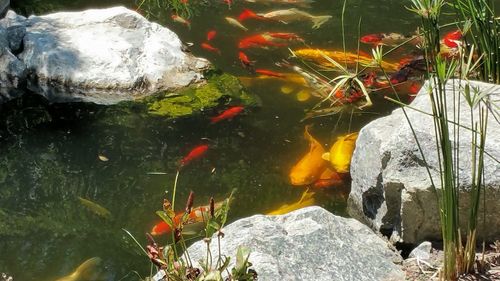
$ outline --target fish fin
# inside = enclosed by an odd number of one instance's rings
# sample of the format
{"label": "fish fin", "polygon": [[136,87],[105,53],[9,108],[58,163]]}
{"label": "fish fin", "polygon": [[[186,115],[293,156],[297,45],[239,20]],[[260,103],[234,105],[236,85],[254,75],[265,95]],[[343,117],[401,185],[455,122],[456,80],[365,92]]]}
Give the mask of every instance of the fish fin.
{"label": "fish fin", "polygon": [[96,269],[100,264],[102,261],[102,259],[98,257],[94,257],[85,261],[80,265],[78,266],[73,274],[78,277],[77,280],[95,280],[96,276],[96,274],[100,271]]}
{"label": "fish fin", "polygon": [[322,155],[322,159],[327,160],[325,161],[330,161],[330,154],[331,153],[327,152]]}
{"label": "fish fin", "polygon": [[315,16],[311,18],[311,19],[313,23],[312,29],[317,29],[323,24],[331,18],[333,17],[329,15],[324,15],[326,16]]}
{"label": "fish fin", "polygon": [[301,197],[299,201],[299,203],[303,203],[302,202],[311,198],[315,195],[315,192],[309,192],[309,189],[305,190]]}

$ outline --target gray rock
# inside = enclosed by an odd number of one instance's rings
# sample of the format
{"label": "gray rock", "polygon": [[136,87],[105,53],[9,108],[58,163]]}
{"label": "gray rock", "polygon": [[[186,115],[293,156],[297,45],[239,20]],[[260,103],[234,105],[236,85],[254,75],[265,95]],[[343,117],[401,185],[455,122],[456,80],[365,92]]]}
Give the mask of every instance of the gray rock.
{"label": "gray rock", "polygon": [[[351,216],[362,221],[376,230],[392,235],[392,240],[410,243],[418,243],[425,240],[441,240],[440,221],[436,195],[433,190],[423,161],[410,128],[401,109],[397,109],[389,116],[375,120],[361,130],[351,164],[352,186],[348,201],[348,210]],[[486,228],[482,227],[482,210],[480,217],[478,238],[498,239],[500,233],[500,164],[488,156],[485,160],[486,208]],[[435,146],[434,127],[431,117],[410,109],[406,110],[414,127],[439,193],[438,160]],[[462,186],[460,193],[461,219],[468,218],[471,161],[470,132],[461,128],[459,145],[460,149],[460,182]],[[490,115],[486,151],[496,158],[500,160],[500,124]],[[425,92],[425,85],[410,106],[428,112],[432,112],[428,96]],[[480,87],[484,91],[491,91],[496,95],[493,99],[499,100],[500,86],[473,81],[474,86]],[[461,124],[470,126],[470,113],[463,97],[461,103]],[[452,112],[453,103],[448,103],[448,111]],[[462,229],[466,229],[465,221],[462,221]],[[446,86],[451,89],[453,80]]]}
{"label": "gray rock", "polygon": [[139,14],[123,7],[116,7],[107,9],[57,13],[43,16],[31,16],[26,21],[26,34],[24,38],[24,49],[18,56],[27,66],[29,70],[28,88],[43,95],[51,102],[83,101],[101,104],[112,104],[127,100],[133,100],[164,90],[173,90],[204,80],[201,72],[209,66],[208,61],[193,56],[181,50],[182,44],[175,33],[155,23],[149,22]]}
{"label": "gray rock", "polygon": [[429,261],[431,257],[432,243],[428,241],[424,241],[410,252],[409,257],[410,258],[416,258],[420,260]]}
{"label": "gray rock", "polygon": [[0,0],[0,18],[2,18],[4,16],[8,9],[10,5],[10,0]]}
{"label": "gray rock", "polygon": [[26,18],[17,14],[11,10],[9,10],[4,18],[0,20],[0,27],[6,28],[8,37],[10,52],[17,53],[21,51],[22,43],[24,37],[26,33]]}
{"label": "gray rock", "polygon": [[[401,257],[389,249],[386,241],[376,235],[368,227],[353,219],[338,217],[319,207],[309,207],[279,216],[271,216],[257,215],[239,220],[225,227],[224,232],[225,236],[221,241],[221,252],[226,255],[231,256],[233,262],[238,246],[242,245],[250,248],[251,252],[249,260],[257,272],[259,280],[313,280],[317,281],[328,280],[359,280],[404,280],[404,273],[393,261],[401,262]],[[189,247],[188,251],[193,261],[197,261],[206,257],[206,247],[204,242],[200,241]],[[212,255],[216,257],[217,240],[215,235],[212,240]]]}
{"label": "gray rock", "polygon": [[24,84],[26,83],[27,69],[23,62],[19,60],[16,56],[11,53],[8,40],[8,32],[0,26],[0,102],[3,102],[19,96],[23,93]]}

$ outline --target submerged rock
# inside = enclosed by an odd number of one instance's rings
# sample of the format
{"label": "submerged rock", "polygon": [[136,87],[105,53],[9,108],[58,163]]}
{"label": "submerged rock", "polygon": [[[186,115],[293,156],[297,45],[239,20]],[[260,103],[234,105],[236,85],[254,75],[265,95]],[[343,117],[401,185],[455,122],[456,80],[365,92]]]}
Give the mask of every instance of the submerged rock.
{"label": "submerged rock", "polygon": [[25,64],[16,57],[11,51],[9,44],[9,31],[0,25],[0,103],[19,96],[22,94],[26,79],[27,71]]}
{"label": "submerged rock", "polygon": [[[89,10],[81,12],[63,12],[40,16],[32,16],[22,21],[12,21],[5,23],[10,35],[10,51],[15,53],[26,66],[29,71],[28,84],[29,89],[44,96],[51,102],[68,102],[81,101],[102,104],[114,104],[122,101],[133,100],[167,90],[171,91],[204,81],[202,72],[210,66],[208,61],[184,52],[181,42],[175,33],[155,23],[150,22],[139,14],[123,7]],[[2,73],[13,74],[8,70],[2,69]]]}
{"label": "submerged rock", "polygon": [[[389,249],[386,241],[374,234],[372,230],[355,220],[336,216],[319,207],[308,207],[285,215],[275,216],[257,215],[239,220],[226,226],[223,231],[225,236],[221,241],[221,253],[233,256],[239,246],[247,246],[251,251],[249,259],[257,273],[259,280],[359,280],[375,281],[380,280],[404,280],[404,273],[393,261],[401,262],[401,257]],[[192,245],[188,250],[190,256],[193,261],[198,261],[206,258],[206,243],[201,241]],[[212,257],[216,261],[218,249],[216,245],[218,239],[214,236],[212,240]],[[235,261],[232,257],[230,268]]]}
{"label": "submerged rock", "polygon": [[6,13],[8,8],[10,4],[10,0],[0,0],[0,18],[2,18],[5,14]]}
{"label": "submerged rock", "polygon": [[[361,130],[351,164],[352,187],[348,202],[348,210],[351,216],[364,222],[376,230],[392,235],[392,240],[410,243],[418,243],[425,240],[442,240],[436,193],[431,186],[425,163],[422,158],[410,128],[401,109],[397,109],[389,116],[378,119],[370,123]],[[484,227],[483,226],[483,211],[480,207],[478,237],[493,241],[500,236],[500,164],[488,156],[485,156],[485,188],[486,195],[482,192],[486,209]],[[433,122],[431,117],[411,109],[406,110],[417,135],[435,184],[439,185],[439,165],[437,155]],[[460,128],[459,153],[460,165],[460,206],[463,230],[467,229],[465,223],[470,207],[469,192],[470,188],[471,154],[470,131]],[[486,150],[494,159],[500,159],[500,125],[490,113],[488,128]],[[432,112],[428,95],[425,93],[425,85],[410,106],[428,112]],[[484,92],[494,93],[493,100],[498,100],[500,93],[500,86],[477,82],[472,82],[472,86]],[[461,110],[460,123],[470,127],[470,110],[462,96],[460,106]],[[459,81],[450,81],[447,86],[450,94],[454,82],[456,88]],[[453,104],[448,102],[448,112],[453,113]],[[438,185],[437,194],[441,193]]]}

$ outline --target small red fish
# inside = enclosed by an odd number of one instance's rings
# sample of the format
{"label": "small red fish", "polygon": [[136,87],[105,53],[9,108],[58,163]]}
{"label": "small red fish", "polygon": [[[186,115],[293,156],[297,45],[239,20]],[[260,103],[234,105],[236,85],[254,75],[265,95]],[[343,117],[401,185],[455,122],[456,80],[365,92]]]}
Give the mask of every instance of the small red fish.
{"label": "small red fish", "polygon": [[190,28],[190,23],[189,21],[185,19],[180,16],[174,14],[170,17],[176,22],[178,22],[184,24]]}
{"label": "small red fish", "polygon": [[205,42],[201,44],[201,46],[202,48],[211,52],[215,52],[219,54],[220,55],[221,53],[219,49],[214,47],[209,44]]}
{"label": "small red fish", "polygon": [[421,85],[420,84],[416,82],[412,82],[409,88],[410,94],[415,95],[419,92],[421,87],[423,86]]}
{"label": "small red fish", "polygon": [[458,41],[462,38],[462,34],[460,30],[455,30],[457,31],[450,32],[446,34],[443,38],[443,43],[447,46],[451,48],[455,48],[458,47],[460,41]]}
{"label": "small red fish", "polygon": [[251,62],[245,53],[240,51],[239,54],[239,59],[243,66],[243,67],[250,68],[253,66],[253,62]]}
{"label": "small red fish", "polygon": [[216,34],[217,34],[216,30],[211,30],[207,32],[207,41],[210,41],[215,38]]}
{"label": "small red fish", "polygon": [[244,109],[244,107],[242,106],[234,106],[224,111],[220,114],[216,116],[211,118],[211,123],[214,124],[221,121],[226,119],[230,119],[241,113]]}
{"label": "small red fish", "polygon": [[242,49],[246,48],[257,47],[265,47],[269,46],[278,47],[282,47],[286,46],[286,44],[280,43],[276,43],[271,41],[267,38],[261,34],[257,34],[249,37],[247,37],[239,41],[238,48]]}
{"label": "small red fish", "polygon": [[184,4],[187,4],[188,2],[188,0],[182,0],[180,1]]}
{"label": "small red fish", "polygon": [[253,11],[248,9],[244,9],[242,13],[239,15],[238,19],[240,22],[250,18],[257,19],[262,19],[264,18],[258,15],[254,12]]}
{"label": "small red fish", "polygon": [[203,156],[207,151],[209,147],[207,144],[202,144],[204,145],[200,145],[192,149],[180,162],[180,167],[183,167],[190,163],[190,162]]}
{"label": "small red fish", "polygon": [[369,34],[364,36],[363,35],[360,39],[360,42],[367,44],[371,44],[376,45],[382,44],[382,39],[384,38],[383,34]]}
{"label": "small red fish", "polygon": [[284,78],[285,76],[284,74],[276,72],[270,70],[262,69],[256,69],[255,71],[256,73],[268,76],[276,77],[280,78]]}

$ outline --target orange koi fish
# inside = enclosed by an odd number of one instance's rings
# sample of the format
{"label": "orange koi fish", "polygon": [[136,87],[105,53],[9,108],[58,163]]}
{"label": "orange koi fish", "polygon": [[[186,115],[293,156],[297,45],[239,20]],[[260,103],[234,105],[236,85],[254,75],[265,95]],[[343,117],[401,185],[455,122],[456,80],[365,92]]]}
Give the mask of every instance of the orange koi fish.
{"label": "orange koi fish", "polygon": [[214,37],[215,39],[216,34],[217,34],[216,30],[210,30],[212,31],[208,31],[207,34],[207,41],[211,41]]}
{"label": "orange koi fish", "polygon": [[208,43],[205,42],[201,44],[201,47],[206,50],[211,52],[215,52],[219,54],[220,55],[221,53],[219,49],[212,46]]}
{"label": "orange koi fish", "polygon": [[[200,206],[192,209],[190,213],[189,212],[188,224],[192,224],[206,221],[209,216],[210,208],[209,204],[204,206]],[[167,233],[170,233],[173,229],[163,220],[158,223],[154,225],[151,231],[151,235],[155,236]],[[173,218],[174,226],[177,228],[181,222],[184,212],[180,212]],[[221,208],[223,201],[215,203],[214,208],[216,210]]]}
{"label": "orange koi fish", "polygon": [[276,72],[270,70],[262,69],[256,69],[255,71],[256,73],[264,75],[269,76],[280,78],[283,78],[284,76],[284,74]]}
{"label": "orange koi fish", "polygon": [[245,53],[240,51],[239,54],[239,59],[243,66],[243,67],[248,68],[252,68],[253,64],[254,63],[250,61],[248,57]]}
{"label": "orange koi fish", "polygon": [[211,123],[214,124],[223,120],[227,119],[231,119],[242,112],[244,109],[244,107],[242,106],[234,106],[224,111],[220,114],[216,116],[211,118]]}
{"label": "orange koi fish", "polygon": [[325,150],[321,144],[315,139],[310,135],[308,126],[306,126],[304,135],[309,142],[309,150],[292,168],[289,175],[290,181],[292,185],[298,185],[296,186],[311,184],[318,180],[326,168],[328,163],[321,157],[325,152]]}
{"label": "orange koi fish", "polygon": [[202,145],[200,145],[192,149],[180,162],[180,167],[184,167],[185,166],[192,161],[203,156],[207,151],[209,147],[208,145],[204,144]]}
{"label": "orange koi fish", "polygon": [[174,21],[185,25],[189,27],[187,28],[191,28],[190,22],[189,21],[185,19],[180,16],[176,15],[172,15],[171,17]]}
{"label": "orange koi fish", "polygon": [[326,168],[320,176],[319,179],[314,182],[313,187],[316,188],[323,188],[334,187],[339,186],[343,184],[343,178],[339,174],[332,170],[328,168]]}
{"label": "orange koi fish", "polygon": [[244,9],[242,13],[238,16],[238,20],[240,21],[244,21],[244,20],[252,18],[255,19],[263,19],[262,17],[256,14],[256,13],[249,9]]}
{"label": "orange koi fish", "polygon": [[286,46],[286,44],[273,42],[274,41],[269,40],[269,37],[263,36],[262,34],[259,34],[248,37],[247,37],[239,41],[238,48],[242,49],[246,48],[257,47],[265,47],[269,46],[276,47],[282,47]]}

